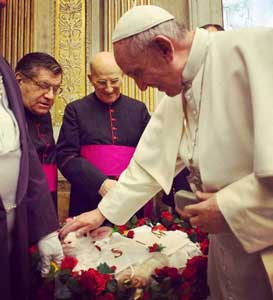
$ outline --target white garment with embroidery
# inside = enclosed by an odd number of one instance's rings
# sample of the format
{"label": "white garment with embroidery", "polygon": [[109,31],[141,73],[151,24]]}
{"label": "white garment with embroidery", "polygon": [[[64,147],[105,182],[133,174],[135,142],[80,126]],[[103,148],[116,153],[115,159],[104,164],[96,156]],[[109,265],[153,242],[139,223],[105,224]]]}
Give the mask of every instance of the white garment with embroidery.
{"label": "white garment with embroidery", "polygon": [[[187,63],[183,72],[183,79],[192,83],[192,87],[187,93],[191,93],[196,106],[200,97],[200,71],[204,64],[204,85],[201,102],[200,115],[198,119],[190,118],[190,130],[194,129],[198,120],[199,129],[198,142],[193,159],[198,162],[204,189],[216,192],[217,202],[220,209],[231,229],[229,233],[211,235],[209,266],[209,280],[213,300],[226,300],[230,299],[243,300],[272,300],[271,290],[260,255],[264,249],[273,245],[273,187],[267,184],[263,178],[273,179],[273,124],[272,119],[273,103],[272,99],[273,91],[273,58],[271,51],[273,44],[273,29],[267,29],[247,29],[236,31],[209,33],[203,30],[197,30]],[[166,97],[158,106],[143,134],[129,166],[121,175],[118,184],[100,201],[99,208],[103,215],[113,223],[123,224],[154,195],[162,188],[168,193],[174,176],[186,165],[188,151],[183,136],[183,124],[181,95],[172,98]],[[188,107],[194,117],[194,108]]]}

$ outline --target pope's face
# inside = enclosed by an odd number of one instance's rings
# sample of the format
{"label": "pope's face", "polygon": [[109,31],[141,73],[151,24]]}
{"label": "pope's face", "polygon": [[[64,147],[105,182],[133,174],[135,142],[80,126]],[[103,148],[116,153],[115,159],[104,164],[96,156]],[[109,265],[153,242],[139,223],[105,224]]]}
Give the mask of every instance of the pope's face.
{"label": "pope's face", "polygon": [[156,88],[160,91],[165,92],[169,96],[175,96],[181,92],[181,72],[178,72],[172,63],[167,63],[160,59],[160,56],[155,53],[148,55],[143,55],[131,56],[126,52],[126,48],[118,43],[114,43],[114,49],[115,57],[118,64],[125,74],[134,79],[139,88],[143,91],[150,87]]}
{"label": "pope's face", "polygon": [[7,2],[7,0],[0,0],[0,8],[2,8],[6,6]]}

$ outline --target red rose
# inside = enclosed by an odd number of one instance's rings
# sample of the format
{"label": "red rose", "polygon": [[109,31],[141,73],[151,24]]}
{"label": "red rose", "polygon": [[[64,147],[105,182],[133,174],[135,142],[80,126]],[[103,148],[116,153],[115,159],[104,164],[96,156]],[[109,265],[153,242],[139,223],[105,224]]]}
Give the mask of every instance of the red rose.
{"label": "red rose", "polygon": [[204,241],[203,239],[203,241],[199,243],[201,252],[205,255],[209,254],[208,253],[209,243],[209,241],[205,239]]}
{"label": "red rose", "polygon": [[183,269],[182,275],[185,280],[192,281],[195,279],[197,271],[195,267],[193,266],[188,266],[188,264],[184,270]]}
{"label": "red rose", "polygon": [[117,267],[113,265],[113,266],[110,267],[110,268],[114,274],[115,270],[116,272]]}
{"label": "red rose", "polygon": [[192,266],[201,271],[202,270],[206,270],[207,268],[207,256],[196,256],[188,260],[187,264],[187,268],[189,266]]}
{"label": "red rose", "polygon": [[106,274],[102,274],[95,270],[90,268],[89,270],[83,272],[80,278],[80,283],[81,287],[87,289],[91,294],[96,296],[100,294],[105,290],[106,284],[108,279],[104,276]]}
{"label": "red rose", "polygon": [[176,281],[178,280],[180,276],[177,269],[172,267],[169,267],[167,271],[168,278],[169,277],[170,277],[172,281]]}
{"label": "red rose", "polygon": [[134,231],[130,230],[129,230],[127,234],[127,237],[133,239],[134,235]]}
{"label": "red rose", "polygon": [[207,233],[204,232],[197,227],[196,229],[195,227],[195,231],[197,239],[198,242],[202,242],[203,240],[207,240]]}
{"label": "red rose", "polygon": [[38,252],[38,250],[37,245],[34,245],[30,247],[29,250],[30,255],[33,255]]}
{"label": "red rose", "polygon": [[169,221],[173,221],[173,216],[169,213],[171,212],[166,211],[162,211],[161,214],[161,218],[164,219],[168,220]]}
{"label": "red rose", "polygon": [[117,226],[117,227],[120,234],[123,234],[127,229],[128,231],[128,227],[127,224],[123,224],[125,225]]}
{"label": "red rose", "polygon": [[162,251],[164,247],[160,244],[154,243],[153,245],[148,247],[150,253],[151,252],[160,252]]}
{"label": "red rose", "polygon": [[155,231],[167,231],[167,229],[164,225],[160,224],[158,224],[152,227],[152,232]]}
{"label": "red rose", "polygon": [[137,227],[141,226],[146,224],[147,218],[140,218],[142,219],[138,219],[137,222]]}
{"label": "red rose", "polygon": [[155,274],[159,277],[169,277],[173,283],[179,280],[181,276],[178,271],[177,268],[171,267],[162,267],[164,268],[157,269],[155,270]]}
{"label": "red rose", "polygon": [[76,258],[69,256],[65,256],[61,264],[61,270],[68,269],[73,270],[76,265],[77,265],[78,261]]}

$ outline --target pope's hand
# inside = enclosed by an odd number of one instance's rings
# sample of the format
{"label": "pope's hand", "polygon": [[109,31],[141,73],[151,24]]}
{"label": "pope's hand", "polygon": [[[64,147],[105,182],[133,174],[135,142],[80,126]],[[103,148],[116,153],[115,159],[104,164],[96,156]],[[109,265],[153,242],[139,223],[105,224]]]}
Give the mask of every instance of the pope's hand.
{"label": "pope's hand", "polygon": [[108,191],[110,190],[116,185],[117,181],[115,180],[110,179],[106,179],[102,184],[99,190],[99,194],[103,197],[107,194]]}
{"label": "pope's hand", "polygon": [[82,214],[74,218],[63,227],[60,232],[60,238],[63,239],[69,232],[73,231],[77,231],[77,236],[81,236],[98,227],[104,222],[105,218],[101,213],[99,209],[96,209],[91,211]]}
{"label": "pope's hand", "polygon": [[50,269],[50,265],[51,261],[53,261],[58,264],[60,264],[64,256],[62,247],[60,241],[58,237],[58,232],[56,231],[57,232],[53,232],[46,236],[41,239],[38,243],[38,248],[41,259],[41,275],[44,277],[49,273]]}
{"label": "pope's hand", "polygon": [[229,229],[228,225],[223,216],[218,206],[215,193],[205,193],[198,191],[196,194],[197,198],[201,203],[191,205],[187,205],[183,210],[176,208],[177,212],[183,217],[185,215],[189,217],[189,220],[192,226],[198,226],[202,230],[209,233],[218,233],[230,230]]}

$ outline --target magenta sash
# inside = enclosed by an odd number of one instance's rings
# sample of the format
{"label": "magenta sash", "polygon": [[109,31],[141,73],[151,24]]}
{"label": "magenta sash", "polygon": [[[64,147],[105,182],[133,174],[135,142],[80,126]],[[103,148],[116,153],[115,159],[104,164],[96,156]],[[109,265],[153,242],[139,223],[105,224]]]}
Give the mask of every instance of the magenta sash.
{"label": "magenta sash", "polygon": [[56,191],[57,189],[57,168],[56,164],[42,164],[42,168],[45,174],[47,179],[48,185],[50,192]]}
{"label": "magenta sash", "polygon": [[119,176],[127,167],[135,151],[135,147],[124,146],[116,145],[86,145],[81,147],[80,152],[81,156],[87,160],[104,174],[108,176]]}

